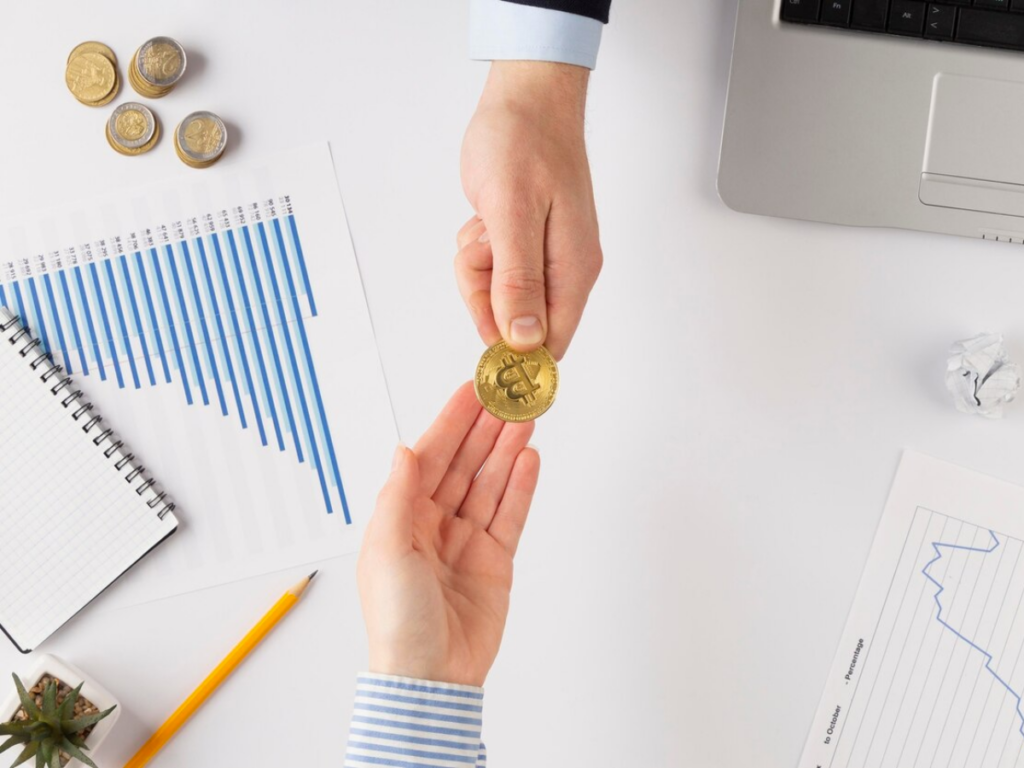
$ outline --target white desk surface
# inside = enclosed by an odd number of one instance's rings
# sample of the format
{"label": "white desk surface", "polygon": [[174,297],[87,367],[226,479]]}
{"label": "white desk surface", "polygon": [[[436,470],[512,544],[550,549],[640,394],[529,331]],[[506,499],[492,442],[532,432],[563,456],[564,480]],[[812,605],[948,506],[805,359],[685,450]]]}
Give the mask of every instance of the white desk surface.
{"label": "white desk surface", "polygon": [[[902,448],[910,447],[1024,484],[1024,405],[998,423],[962,416],[947,401],[942,378],[946,348],[952,340],[987,329],[1005,332],[1012,352],[1024,360],[1024,254],[1019,247],[898,231],[856,230],[735,214],[716,198],[715,177],[736,1],[618,0],[592,84],[588,133],[606,254],[604,273],[564,369],[559,404],[540,423],[536,440],[545,461],[541,488],[520,554],[509,631],[489,682],[484,732],[494,766],[791,766],[796,764]],[[470,213],[459,183],[457,153],[487,67],[466,60],[467,4],[373,0],[117,3],[16,3],[5,9],[1,37],[0,212],[10,214],[146,180],[188,173],[165,142],[148,157],[115,157],[102,138],[104,115],[75,104],[63,86],[64,61],[73,45],[90,38],[110,43],[124,62],[146,37],[166,33],[183,41],[191,56],[188,80],[155,107],[167,126],[195,108],[212,108],[237,126],[232,154],[240,161],[309,140],[330,139],[402,435],[414,441],[455,387],[471,375],[481,347],[457,294],[451,268],[455,233]],[[307,601],[173,742],[156,766],[340,765],[353,676],[364,666],[366,650],[353,576],[354,557],[328,562]],[[115,734],[98,754],[102,766],[119,766],[297,574],[275,574],[128,610],[89,610],[44,647],[88,669],[121,697],[125,712]],[[27,663],[3,647],[0,673]]]}

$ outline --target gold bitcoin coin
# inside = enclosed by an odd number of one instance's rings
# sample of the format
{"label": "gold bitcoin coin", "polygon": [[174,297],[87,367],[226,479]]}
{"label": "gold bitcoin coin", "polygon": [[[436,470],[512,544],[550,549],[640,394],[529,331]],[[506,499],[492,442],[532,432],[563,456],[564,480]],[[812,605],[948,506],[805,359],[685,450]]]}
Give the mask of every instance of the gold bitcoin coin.
{"label": "gold bitcoin coin", "polygon": [[557,363],[545,347],[523,354],[512,350],[503,340],[487,350],[483,355],[477,367],[474,382],[476,395],[480,403],[489,413],[506,422],[524,422],[534,420],[546,412],[555,401],[559,380]]}
{"label": "gold bitcoin coin", "polygon": [[66,84],[76,99],[83,103],[94,105],[110,97],[118,83],[116,70],[110,60],[98,53],[79,53],[68,63],[66,71]]}

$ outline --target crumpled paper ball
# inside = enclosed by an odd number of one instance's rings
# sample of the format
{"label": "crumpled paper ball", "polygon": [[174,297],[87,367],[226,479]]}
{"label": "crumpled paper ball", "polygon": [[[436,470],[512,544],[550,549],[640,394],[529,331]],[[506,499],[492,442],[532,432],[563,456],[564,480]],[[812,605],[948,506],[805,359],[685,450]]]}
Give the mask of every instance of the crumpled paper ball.
{"label": "crumpled paper ball", "polygon": [[1004,406],[1014,400],[1021,385],[1021,367],[1009,360],[1000,334],[984,333],[973,338],[955,343],[951,349],[947,367],[946,384],[954,399],[956,408],[963,413],[975,414],[991,418],[1002,418]]}

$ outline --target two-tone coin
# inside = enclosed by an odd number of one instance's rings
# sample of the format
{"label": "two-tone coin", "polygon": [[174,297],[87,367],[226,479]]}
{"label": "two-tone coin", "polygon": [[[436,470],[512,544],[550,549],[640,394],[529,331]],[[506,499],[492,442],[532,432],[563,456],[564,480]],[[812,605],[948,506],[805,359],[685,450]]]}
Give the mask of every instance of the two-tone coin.
{"label": "two-tone coin", "polygon": [[546,412],[555,401],[559,380],[557,363],[545,347],[541,347],[531,352],[521,353],[510,348],[505,341],[501,341],[490,348],[483,354],[477,367],[474,382],[477,399],[488,412],[505,422],[524,422],[534,420]]}
{"label": "two-tone coin", "polygon": [[189,114],[176,128],[174,136],[175,149],[182,162],[194,168],[205,168],[217,162],[223,154],[227,145],[228,135],[226,125],[220,117],[210,111],[200,111]]}
{"label": "two-tone coin", "polygon": [[161,98],[174,89],[184,74],[187,64],[187,57],[181,44],[169,37],[155,37],[145,42],[133,55],[128,68],[129,80],[134,90],[143,96],[150,98]]}
{"label": "two-tone coin", "polygon": [[100,43],[89,42],[77,46],[71,53],[66,66],[65,83],[72,94],[79,102],[88,106],[103,106],[111,102],[119,91],[120,83],[116,62],[116,58],[108,47]]}
{"label": "two-tone coin", "polygon": [[106,137],[111,147],[121,154],[132,156],[146,153],[158,143],[160,131],[159,124],[153,112],[146,106],[138,103],[128,102],[117,107],[108,119],[106,127]]}

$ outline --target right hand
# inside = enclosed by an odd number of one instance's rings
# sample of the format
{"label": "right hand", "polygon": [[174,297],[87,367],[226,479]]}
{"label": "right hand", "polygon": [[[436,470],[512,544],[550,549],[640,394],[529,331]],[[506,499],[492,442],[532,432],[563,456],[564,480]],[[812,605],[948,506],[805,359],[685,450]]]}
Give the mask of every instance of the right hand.
{"label": "right hand", "polygon": [[465,193],[477,214],[459,231],[456,271],[460,291],[483,341],[489,346],[504,338],[515,350],[530,351],[544,343],[557,360],[567,351],[603,262],[589,166],[584,139],[584,113],[589,70],[563,63],[494,61],[480,103],[465,135],[462,152],[462,176]]}

